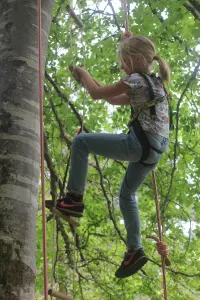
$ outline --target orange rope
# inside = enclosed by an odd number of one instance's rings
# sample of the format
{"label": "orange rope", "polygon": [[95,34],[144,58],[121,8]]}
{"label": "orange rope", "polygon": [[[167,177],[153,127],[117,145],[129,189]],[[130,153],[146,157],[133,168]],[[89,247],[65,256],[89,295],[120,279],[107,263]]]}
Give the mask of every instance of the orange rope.
{"label": "orange rope", "polygon": [[155,172],[153,169],[152,174],[152,178],[154,190],[155,196],[155,200],[156,210],[158,229],[159,235],[159,239],[155,240],[157,241],[157,249],[160,255],[161,255],[162,267],[163,281],[164,295],[164,299],[167,300],[168,300],[167,286],[166,282],[166,278],[165,261],[165,257],[168,253],[168,251],[165,244],[162,241],[162,231],[161,222],[160,209],[159,204],[157,187],[156,180]]}
{"label": "orange rope", "polygon": [[45,196],[44,175],[44,142],[43,121],[43,83],[42,62],[42,40],[41,19],[41,0],[37,0],[38,12],[38,41],[39,63],[39,87],[40,109],[40,140],[41,162],[41,179],[42,201],[42,213],[43,245],[43,256],[44,278],[44,300],[48,300],[48,285],[47,264],[47,258],[46,237],[46,224],[45,203]]}
{"label": "orange rope", "polygon": [[123,6],[125,18],[125,31],[128,32],[129,31],[128,18],[127,4],[126,0],[123,0]]}

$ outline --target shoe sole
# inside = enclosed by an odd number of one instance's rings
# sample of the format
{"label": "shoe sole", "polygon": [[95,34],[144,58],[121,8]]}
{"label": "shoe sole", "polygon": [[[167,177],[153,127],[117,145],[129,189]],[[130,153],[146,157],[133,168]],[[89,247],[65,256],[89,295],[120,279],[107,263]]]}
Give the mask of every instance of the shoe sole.
{"label": "shoe sole", "polygon": [[144,256],[140,258],[134,263],[134,264],[128,267],[125,267],[122,271],[121,269],[118,273],[118,270],[116,271],[115,276],[118,278],[122,278],[120,279],[125,278],[131,276],[138,272],[148,261],[148,258]]}
{"label": "shoe sole", "polygon": [[75,217],[82,217],[83,215],[83,213],[74,211],[73,210],[64,208],[57,207],[55,208],[61,212],[61,213]]}
{"label": "shoe sole", "polygon": [[63,208],[56,206],[54,206],[54,204],[52,200],[46,200],[45,203],[45,207],[49,209],[50,210],[54,207],[58,210],[65,215],[69,216],[78,217],[82,217],[83,215],[83,213],[74,211],[70,209]]}

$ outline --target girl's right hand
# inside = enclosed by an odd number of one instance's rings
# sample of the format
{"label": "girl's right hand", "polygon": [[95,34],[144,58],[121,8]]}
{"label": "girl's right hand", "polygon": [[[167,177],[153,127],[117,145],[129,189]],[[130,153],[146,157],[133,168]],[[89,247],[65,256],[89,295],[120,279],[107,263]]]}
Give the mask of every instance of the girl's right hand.
{"label": "girl's right hand", "polygon": [[124,40],[131,37],[132,36],[133,36],[132,32],[128,31],[124,31],[126,32],[122,33],[122,40]]}

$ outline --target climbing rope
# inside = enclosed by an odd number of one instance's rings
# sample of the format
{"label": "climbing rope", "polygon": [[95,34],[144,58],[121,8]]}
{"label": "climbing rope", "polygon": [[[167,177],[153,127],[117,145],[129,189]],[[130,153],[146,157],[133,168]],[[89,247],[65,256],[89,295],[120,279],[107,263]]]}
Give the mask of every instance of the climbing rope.
{"label": "climbing rope", "polygon": [[155,172],[153,169],[152,174],[152,178],[154,190],[155,198],[156,211],[158,228],[159,235],[159,239],[153,236],[148,236],[146,237],[154,239],[157,243],[156,245],[158,253],[161,255],[162,269],[163,280],[164,298],[166,300],[168,300],[168,296],[166,279],[166,275],[165,264],[168,265],[172,264],[171,263],[168,257],[167,258],[168,252],[167,246],[166,244],[162,242],[162,231],[161,220],[159,203],[157,187]]}
{"label": "climbing rope", "polygon": [[[86,89],[87,88],[83,87],[83,114],[82,119],[81,130],[81,134],[84,130],[84,125],[85,115],[86,99]],[[81,28],[81,42],[83,57],[83,65],[85,69],[85,63],[86,59],[85,48],[83,34],[83,28]]]}
{"label": "climbing rope", "polygon": [[76,289],[75,280],[76,264],[76,227],[74,227],[74,253],[73,262],[74,260],[73,267],[73,297],[75,297],[75,291]]}
{"label": "climbing rope", "polygon": [[[70,36],[70,48],[71,58],[70,58],[73,68],[75,65],[75,64],[73,52],[73,46],[72,29],[72,25],[71,23],[69,28]],[[74,248],[73,266],[73,274],[72,279],[73,279],[72,283],[73,287],[73,297],[75,297],[75,277],[76,261],[75,263],[76,255],[76,248]],[[73,226],[74,234],[73,232],[74,238],[74,242],[76,246],[76,226]],[[72,91],[72,81],[70,78],[70,95]],[[67,107],[69,108],[69,104]]]}
{"label": "climbing rope", "polygon": [[128,32],[129,30],[128,14],[127,7],[127,1],[126,0],[122,0],[123,9],[124,11],[125,25],[125,31]]}
{"label": "climbing rope", "polygon": [[43,121],[43,82],[42,61],[42,36],[41,15],[41,0],[37,0],[38,22],[38,44],[39,62],[38,66],[39,70],[39,88],[40,110],[40,141],[41,163],[41,181],[42,203],[42,221],[43,243],[43,257],[44,279],[44,300],[48,300],[48,285],[47,264],[47,257],[46,236],[46,224],[45,203],[45,195],[44,174],[44,142]]}

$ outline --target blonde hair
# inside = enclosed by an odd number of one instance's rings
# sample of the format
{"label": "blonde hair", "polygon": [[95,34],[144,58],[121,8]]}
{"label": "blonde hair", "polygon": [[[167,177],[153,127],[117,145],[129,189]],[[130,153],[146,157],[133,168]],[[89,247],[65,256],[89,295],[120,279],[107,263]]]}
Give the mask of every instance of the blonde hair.
{"label": "blonde hair", "polygon": [[130,62],[131,68],[133,68],[133,58],[139,59],[140,61],[140,67],[135,71],[146,73],[151,72],[153,69],[153,63],[156,59],[159,65],[159,74],[162,80],[166,82],[170,82],[170,70],[168,65],[165,60],[156,54],[156,49],[154,43],[149,39],[143,36],[138,36],[136,35],[123,39],[119,47],[119,60],[121,65],[126,65],[125,60]]}

